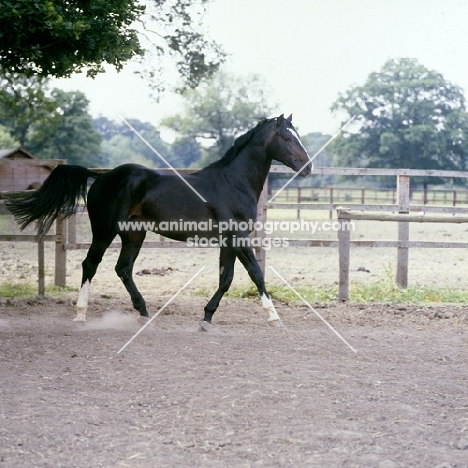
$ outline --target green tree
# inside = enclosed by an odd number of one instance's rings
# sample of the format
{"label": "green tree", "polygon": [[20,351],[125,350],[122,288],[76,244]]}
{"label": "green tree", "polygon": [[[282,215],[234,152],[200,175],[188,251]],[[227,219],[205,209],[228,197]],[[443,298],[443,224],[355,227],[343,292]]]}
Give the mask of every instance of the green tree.
{"label": "green tree", "polygon": [[95,166],[99,160],[101,136],[92,128],[92,120],[88,112],[89,102],[82,92],[65,92],[58,89],[50,89],[48,79],[35,76],[28,78],[24,75],[15,73],[9,73],[2,70],[0,74],[0,123],[14,140],[37,156],[45,158],[60,158],[67,159],[71,163]]}
{"label": "green tree", "polygon": [[[195,87],[201,79],[215,71],[224,55],[217,44],[209,40],[203,35],[201,26],[206,0],[151,0],[144,6],[137,0],[89,0],[85,1],[67,0],[0,0],[0,65],[12,72],[24,74],[29,77],[33,75],[44,77],[67,77],[86,68],[88,76],[93,76],[104,71],[103,64],[109,64],[119,70],[131,59],[144,57],[146,46],[158,60],[168,56],[175,64],[186,85]],[[153,71],[149,74],[154,77],[158,73]]]}
{"label": "green tree", "polygon": [[88,111],[89,101],[82,92],[76,91],[67,92],[54,88],[51,94],[57,105],[55,112],[55,124],[53,128],[45,126],[34,125],[29,136],[28,146],[32,152],[42,158],[55,159],[67,159],[70,164],[77,164],[90,167],[100,166],[101,141],[102,137],[93,127],[92,119]]}
{"label": "green tree", "polygon": [[202,149],[200,144],[196,141],[192,139],[177,139],[171,146],[173,156],[170,161],[173,167],[180,168],[187,168],[197,163],[201,159],[202,155]]}
{"label": "green tree", "polygon": [[9,132],[11,136],[23,146],[25,146],[27,141],[31,126],[55,127],[57,123],[57,116],[55,112],[58,103],[51,97],[48,85],[48,80],[40,77],[34,77],[28,78],[23,75],[15,73],[10,73],[0,69],[0,124],[4,126]]}
{"label": "green tree", "polygon": [[104,140],[102,144],[102,154],[103,166],[111,168],[126,163],[132,163],[141,164],[150,167],[154,167],[154,162],[146,157],[141,151],[141,145],[130,138],[119,134],[120,135],[115,135],[108,140]]}
{"label": "green tree", "polygon": [[5,149],[14,148],[18,146],[19,146],[19,142],[14,139],[10,134],[9,132],[4,126],[0,125],[0,149]]}
{"label": "green tree", "polygon": [[220,72],[207,82],[196,89],[187,91],[183,94],[185,101],[183,114],[171,116],[163,119],[162,125],[174,130],[180,139],[186,142],[190,140],[205,142],[205,154],[199,164],[204,165],[222,156],[233,143],[235,137],[251,128],[255,120],[271,113],[272,108],[268,102],[268,88],[264,81],[257,75],[252,75],[245,78],[235,77],[224,72]]}
{"label": "green tree", "polygon": [[355,86],[340,96],[332,106],[334,112],[344,112],[349,117],[356,116],[356,120],[360,125],[360,131],[347,130],[337,139],[334,148],[338,155],[338,164],[367,167],[462,170],[467,169],[467,159],[468,115],[465,110],[465,100],[461,89],[445,80],[440,73],[428,69],[414,59],[403,58],[388,61],[379,72],[371,73],[363,86]]}
{"label": "green tree", "polygon": [[[116,121],[103,116],[101,116],[93,119],[93,128],[100,133],[104,140],[110,140],[113,136],[121,134],[124,130],[121,122]],[[125,125],[126,129],[129,128]]]}
{"label": "green tree", "polygon": [[[100,117],[93,121],[95,129],[100,132],[103,138],[102,151],[102,165],[108,167],[114,167],[120,164],[131,162],[145,165],[151,167],[162,168],[167,166],[152,149],[153,148],[170,163],[174,164],[174,156],[171,147],[162,140],[159,132],[154,128],[152,124],[135,119],[127,119],[128,123],[138,132],[138,135],[123,122],[117,122],[104,117]],[[139,137],[141,136],[149,144],[147,144]]]}

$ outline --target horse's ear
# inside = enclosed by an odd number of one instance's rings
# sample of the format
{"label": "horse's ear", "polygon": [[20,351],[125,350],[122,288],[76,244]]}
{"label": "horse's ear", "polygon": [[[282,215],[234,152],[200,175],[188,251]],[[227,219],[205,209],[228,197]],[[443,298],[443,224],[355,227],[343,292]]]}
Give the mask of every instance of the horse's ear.
{"label": "horse's ear", "polygon": [[281,114],[277,119],[277,126],[279,126],[283,123],[284,119],[284,114]]}
{"label": "horse's ear", "polygon": [[290,122],[291,124],[292,122],[292,113],[286,120]]}

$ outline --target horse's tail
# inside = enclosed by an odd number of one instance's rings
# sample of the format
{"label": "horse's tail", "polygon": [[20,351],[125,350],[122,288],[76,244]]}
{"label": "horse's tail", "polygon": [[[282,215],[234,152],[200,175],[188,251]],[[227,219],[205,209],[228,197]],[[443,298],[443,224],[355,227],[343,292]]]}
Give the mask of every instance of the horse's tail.
{"label": "horse's tail", "polygon": [[6,205],[13,215],[22,230],[35,220],[37,223],[37,239],[43,238],[59,215],[66,217],[72,216],[81,197],[86,203],[87,189],[87,182],[90,177],[96,179],[100,174],[81,166],[71,165],[60,165],[55,168],[37,191],[20,198],[11,198],[7,201]]}

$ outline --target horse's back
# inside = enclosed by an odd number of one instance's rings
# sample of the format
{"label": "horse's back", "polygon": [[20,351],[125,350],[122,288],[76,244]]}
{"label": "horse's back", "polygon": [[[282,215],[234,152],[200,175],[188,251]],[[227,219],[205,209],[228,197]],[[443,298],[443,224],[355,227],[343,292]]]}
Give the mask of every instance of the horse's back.
{"label": "horse's back", "polygon": [[116,167],[105,173],[101,174],[91,187],[88,196],[88,204],[98,200],[104,197],[105,199],[115,197],[122,190],[130,190],[143,182],[151,173],[155,174],[155,171],[141,165],[128,163]]}
{"label": "horse's back", "polygon": [[100,175],[90,188],[88,194],[87,203],[88,211],[93,228],[101,225],[107,229],[117,221],[127,219],[132,206],[135,202],[135,199],[143,197],[146,184],[145,182],[150,175],[155,174],[155,171],[137,164],[124,164]]}

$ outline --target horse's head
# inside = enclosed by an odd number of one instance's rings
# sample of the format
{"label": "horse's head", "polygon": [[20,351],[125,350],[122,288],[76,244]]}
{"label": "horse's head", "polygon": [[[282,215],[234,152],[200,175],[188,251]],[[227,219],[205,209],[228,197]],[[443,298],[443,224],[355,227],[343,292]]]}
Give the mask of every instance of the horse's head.
{"label": "horse's head", "polygon": [[272,138],[268,146],[272,159],[279,161],[299,173],[300,176],[307,176],[311,174],[312,167],[312,163],[307,151],[303,145],[297,132],[292,124],[292,115],[285,119],[283,114],[276,119],[276,127]]}

